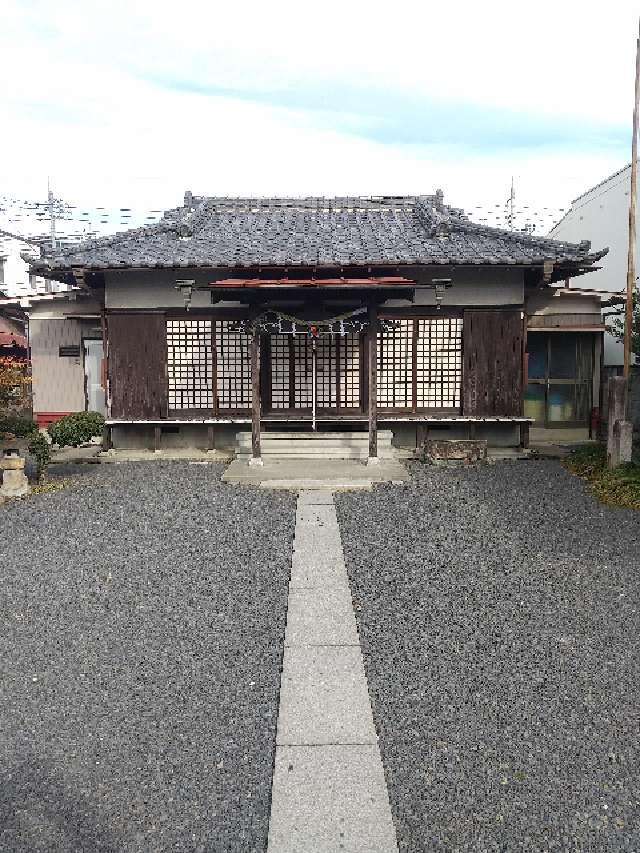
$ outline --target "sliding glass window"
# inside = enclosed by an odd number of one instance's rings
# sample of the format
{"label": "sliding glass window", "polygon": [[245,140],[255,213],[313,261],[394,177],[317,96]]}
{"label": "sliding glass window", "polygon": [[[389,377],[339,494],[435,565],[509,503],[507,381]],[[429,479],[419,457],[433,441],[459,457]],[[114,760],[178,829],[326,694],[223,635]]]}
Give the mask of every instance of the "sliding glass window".
{"label": "sliding glass window", "polygon": [[528,362],[528,382],[525,395],[525,415],[534,418],[538,426],[575,426],[588,424],[592,405],[592,388],[594,353],[594,336],[589,333],[554,332],[550,333],[529,331],[527,340]]}

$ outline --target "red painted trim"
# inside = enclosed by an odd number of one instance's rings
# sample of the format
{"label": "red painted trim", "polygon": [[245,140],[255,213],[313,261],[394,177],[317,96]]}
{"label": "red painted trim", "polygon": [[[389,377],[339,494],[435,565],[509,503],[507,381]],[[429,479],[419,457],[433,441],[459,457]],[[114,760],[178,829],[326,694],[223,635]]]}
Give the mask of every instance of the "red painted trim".
{"label": "red painted trim", "polygon": [[39,428],[45,428],[54,422],[67,415],[72,414],[72,412],[34,412],[34,418]]}

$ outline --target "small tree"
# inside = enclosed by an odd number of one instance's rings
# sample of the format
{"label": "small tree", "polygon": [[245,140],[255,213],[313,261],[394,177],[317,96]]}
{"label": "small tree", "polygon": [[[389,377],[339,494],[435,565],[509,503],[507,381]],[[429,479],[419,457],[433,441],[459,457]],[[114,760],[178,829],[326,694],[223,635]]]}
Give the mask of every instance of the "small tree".
{"label": "small tree", "polygon": [[28,449],[30,453],[36,461],[37,475],[38,482],[42,482],[46,478],[47,469],[51,459],[51,446],[41,431],[35,430],[29,437]]}
{"label": "small tree", "polygon": [[25,403],[26,392],[31,380],[28,374],[28,360],[13,356],[0,356],[0,413],[21,408]]}
{"label": "small tree", "polygon": [[[616,294],[603,302],[604,313],[607,330],[620,342],[624,342],[625,311],[626,296]],[[632,320],[631,353],[640,356],[640,288],[636,286],[633,293],[633,311]]]}

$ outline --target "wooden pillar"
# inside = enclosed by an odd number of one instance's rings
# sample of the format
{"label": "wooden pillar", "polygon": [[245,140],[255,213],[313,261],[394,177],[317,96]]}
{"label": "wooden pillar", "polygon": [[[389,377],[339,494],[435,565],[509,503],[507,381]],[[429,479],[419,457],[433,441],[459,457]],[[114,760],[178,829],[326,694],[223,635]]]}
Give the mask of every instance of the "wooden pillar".
{"label": "wooden pillar", "polygon": [[260,373],[260,337],[258,329],[254,328],[251,340],[251,370],[252,392],[252,456],[249,461],[249,465],[262,465],[260,428],[261,414]]}
{"label": "wooden pillar", "polygon": [[530,423],[520,423],[520,448],[524,450],[524,449],[528,449],[529,445],[530,427]]}
{"label": "wooden pillar", "polygon": [[368,351],[369,387],[369,441],[368,464],[376,464],[378,461],[377,433],[377,342],[378,320],[378,305],[369,305]]}
{"label": "wooden pillar", "polygon": [[154,428],[154,451],[159,452],[161,448],[161,427],[157,424]]}

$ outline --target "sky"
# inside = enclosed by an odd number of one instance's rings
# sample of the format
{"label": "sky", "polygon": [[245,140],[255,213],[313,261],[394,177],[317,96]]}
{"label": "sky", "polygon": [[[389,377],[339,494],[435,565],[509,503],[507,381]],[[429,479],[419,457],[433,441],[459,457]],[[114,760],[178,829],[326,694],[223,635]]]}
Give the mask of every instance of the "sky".
{"label": "sky", "polygon": [[626,0],[612,0],[593,15],[583,1],[547,0],[437,3],[430,0],[325,0],[321,2],[176,0],[0,0],[0,197],[44,201],[49,178],[56,196],[80,208],[131,208],[137,217],[181,204],[185,189],[197,195],[361,195],[430,193],[442,187],[446,202],[499,225],[514,177],[517,208],[548,226],[571,199],[629,162],[638,6]]}

